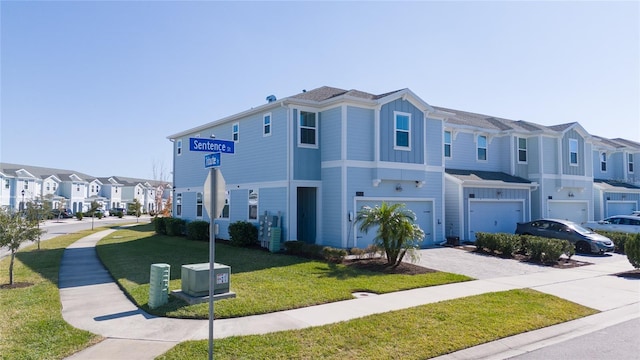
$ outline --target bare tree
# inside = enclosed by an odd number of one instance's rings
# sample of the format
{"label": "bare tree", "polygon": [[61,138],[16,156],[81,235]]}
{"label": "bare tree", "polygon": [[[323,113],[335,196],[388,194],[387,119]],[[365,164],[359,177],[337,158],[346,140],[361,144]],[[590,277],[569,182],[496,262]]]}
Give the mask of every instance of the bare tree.
{"label": "bare tree", "polygon": [[153,178],[156,183],[154,186],[156,191],[154,200],[155,204],[155,212],[156,216],[161,212],[165,213],[162,204],[162,200],[168,184],[169,175],[166,171],[163,163],[158,164],[156,161],[153,161],[152,166]]}

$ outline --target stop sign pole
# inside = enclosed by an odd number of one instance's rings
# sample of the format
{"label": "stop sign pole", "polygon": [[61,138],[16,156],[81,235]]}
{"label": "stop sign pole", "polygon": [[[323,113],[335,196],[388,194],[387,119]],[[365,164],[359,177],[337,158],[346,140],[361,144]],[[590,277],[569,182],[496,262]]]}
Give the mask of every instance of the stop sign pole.
{"label": "stop sign pole", "polygon": [[209,345],[208,353],[209,355],[209,360],[213,360],[213,341],[214,325],[213,327],[214,319],[214,288],[215,284],[214,279],[215,275],[214,270],[215,248],[215,225],[214,220],[217,214],[216,197],[216,181],[217,171],[216,167],[211,167],[209,175],[211,180],[210,183],[210,203],[211,209],[210,213],[209,252]]}

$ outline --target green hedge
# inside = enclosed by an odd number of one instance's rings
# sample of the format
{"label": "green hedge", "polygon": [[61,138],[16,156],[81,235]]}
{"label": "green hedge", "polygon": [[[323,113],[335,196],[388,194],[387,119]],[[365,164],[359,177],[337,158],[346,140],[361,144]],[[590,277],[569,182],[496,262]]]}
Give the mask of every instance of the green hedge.
{"label": "green hedge", "polygon": [[234,246],[245,247],[249,247],[258,244],[258,230],[256,226],[252,223],[244,221],[238,221],[230,224],[228,230],[230,237],[230,244]]}
{"label": "green hedge", "polygon": [[165,218],[164,223],[165,221],[166,234],[169,236],[179,236],[183,235],[185,227],[186,222],[182,219],[176,218]]}
{"label": "green hedge", "polygon": [[205,221],[197,220],[199,221],[192,221],[186,224],[186,235],[187,239],[201,241],[209,241],[210,236],[209,229],[209,222]]}
{"label": "green hedge", "polygon": [[286,254],[294,255],[307,258],[318,259],[323,259],[323,246],[312,244],[306,243],[302,241],[286,241],[284,244]]}
{"label": "green hedge", "polygon": [[627,238],[625,245],[625,250],[627,257],[629,261],[636,269],[640,268],[640,234],[635,234]]}
{"label": "green hedge", "polygon": [[519,235],[503,233],[486,233],[478,232],[476,235],[476,249],[480,251],[495,255],[499,255],[503,257],[512,257],[516,254],[521,254],[527,256],[530,261],[549,263],[557,261],[563,253],[569,258],[575,254],[575,248],[569,241],[565,240],[538,237],[527,235]]}
{"label": "green hedge", "polygon": [[[154,229],[157,234],[165,235],[167,234],[166,225],[166,218],[162,217],[157,217],[153,219],[153,221]],[[123,212],[119,212],[120,214]]]}
{"label": "green hedge", "polygon": [[621,232],[615,232],[599,230],[594,231],[607,237],[613,241],[615,246],[614,250],[616,253],[625,254],[625,244],[627,240],[634,236],[634,234],[632,234]]}

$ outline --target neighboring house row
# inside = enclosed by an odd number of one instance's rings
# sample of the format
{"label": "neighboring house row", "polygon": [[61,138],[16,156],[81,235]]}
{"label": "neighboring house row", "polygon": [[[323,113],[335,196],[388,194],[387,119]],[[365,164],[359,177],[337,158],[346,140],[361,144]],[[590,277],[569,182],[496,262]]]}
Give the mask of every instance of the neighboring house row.
{"label": "neighboring house row", "polygon": [[424,231],[423,247],[443,242],[448,236],[474,242],[476,232],[514,232],[516,223],[542,217],[569,219],[579,223],[640,209],[640,175],[634,167],[640,160],[640,143],[622,139],[606,139],[589,134],[578,122],[548,126],[432,106],[407,89],[376,95],[360,91],[322,87],[278,100],[269,95],[266,104],[169,136],[173,146],[174,216],[189,220],[209,220],[209,215],[203,208],[203,184],[208,173],[204,160],[205,152],[191,151],[190,138],[215,138],[234,142],[234,154],[221,153],[219,168],[226,182],[226,198],[222,216],[217,219],[218,237],[228,239],[228,225],[239,220],[260,223],[264,214],[281,216],[282,241],[295,240],[342,248],[365,247],[373,242],[375,232],[362,233],[353,220],[362,206],[375,206],[383,202],[402,203],[417,214],[417,222]]}
{"label": "neighboring house row", "polygon": [[110,210],[116,208],[125,208],[137,199],[142,206],[142,212],[154,212],[161,211],[169,201],[171,195],[171,184],[167,182],[114,176],[108,177],[96,177],[74,171],[6,163],[0,163],[0,207],[18,210],[24,209],[27,203],[31,202],[40,204],[46,201],[50,202],[53,209],[57,209],[62,202],[64,208],[68,208],[74,213],[88,210],[94,200],[105,210]]}

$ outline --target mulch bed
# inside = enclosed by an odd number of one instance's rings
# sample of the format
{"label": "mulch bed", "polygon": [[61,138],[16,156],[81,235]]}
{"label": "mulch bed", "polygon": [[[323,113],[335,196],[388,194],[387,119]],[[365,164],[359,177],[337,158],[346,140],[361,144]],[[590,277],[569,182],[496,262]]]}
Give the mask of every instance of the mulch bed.
{"label": "mulch bed", "polygon": [[25,282],[15,282],[12,284],[0,284],[0,289],[4,290],[5,289],[12,289],[25,288],[33,285],[33,283]]}
{"label": "mulch bed", "polygon": [[343,264],[347,266],[363,270],[388,274],[398,274],[409,275],[424,274],[436,272],[435,270],[412,264],[403,262],[399,265],[395,267],[388,265],[385,258],[373,258],[369,259],[364,259],[344,260]]}

